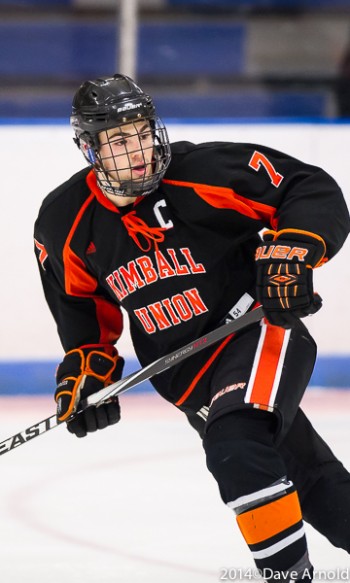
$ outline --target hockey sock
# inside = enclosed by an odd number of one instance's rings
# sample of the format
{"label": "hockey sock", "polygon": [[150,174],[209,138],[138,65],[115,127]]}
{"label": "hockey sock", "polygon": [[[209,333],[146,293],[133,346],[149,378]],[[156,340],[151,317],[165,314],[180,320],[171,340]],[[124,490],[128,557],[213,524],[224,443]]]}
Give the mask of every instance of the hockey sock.
{"label": "hockey sock", "polygon": [[[233,502],[229,502],[228,506],[234,510],[237,516],[237,522],[243,536],[251,551],[257,567],[266,580],[303,581],[312,581],[312,568],[308,556],[306,540],[298,496],[292,483],[283,479],[269,487],[246,496],[242,496]],[[287,571],[285,565],[289,565]]]}
{"label": "hockey sock", "polygon": [[203,444],[207,458],[207,466],[217,481],[222,499],[236,513],[238,525],[245,540],[251,551],[257,567],[267,581],[312,581],[312,568],[308,555],[307,545],[298,495],[293,483],[286,478],[287,470],[282,458],[276,449],[273,442],[274,429],[273,418],[270,413],[252,410],[232,412],[212,423],[204,437]]}

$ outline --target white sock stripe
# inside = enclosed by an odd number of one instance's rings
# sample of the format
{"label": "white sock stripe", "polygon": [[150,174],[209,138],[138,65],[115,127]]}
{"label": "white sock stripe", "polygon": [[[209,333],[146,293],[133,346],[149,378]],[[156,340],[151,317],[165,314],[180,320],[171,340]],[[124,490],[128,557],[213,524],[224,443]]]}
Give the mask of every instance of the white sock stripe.
{"label": "white sock stripe", "polygon": [[257,502],[258,500],[272,496],[289,488],[293,486],[293,482],[290,481],[286,482],[281,482],[267,488],[260,490],[248,495],[242,496],[233,501],[228,502],[227,506],[234,510],[239,507],[253,502]]}
{"label": "white sock stripe", "polygon": [[299,530],[292,534],[286,537],[280,541],[262,550],[258,551],[252,552],[254,559],[261,559],[272,556],[281,550],[285,548],[301,538],[305,535],[304,527],[302,526]]}

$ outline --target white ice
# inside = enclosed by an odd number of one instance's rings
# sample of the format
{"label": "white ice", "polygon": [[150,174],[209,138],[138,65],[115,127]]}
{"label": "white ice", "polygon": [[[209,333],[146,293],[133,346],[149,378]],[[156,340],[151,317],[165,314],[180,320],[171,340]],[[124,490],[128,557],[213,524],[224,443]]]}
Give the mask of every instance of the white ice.
{"label": "white ice", "polygon": [[[134,395],[130,393],[121,397],[122,420],[118,425],[80,440],[71,436],[62,425],[0,457],[0,583],[7,583],[210,583],[243,579],[256,581],[253,562],[237,528],[233,514],[220,500],[216,484],[206,468],[200,440],[180,412],[154,394]],[[303,406],[315,425],[347,467],[350,468],[350,428],[349,419],[350,391],[320,391],[313,389],[305,397]],[[54,405],[50,397],[1,397],[0,402],[0,441],[54,413]],[[335,548],[323,537],[307,526],[311,557],[317,570],[315,580],[341,581],[350,579],[350,559],[344,551]]]}

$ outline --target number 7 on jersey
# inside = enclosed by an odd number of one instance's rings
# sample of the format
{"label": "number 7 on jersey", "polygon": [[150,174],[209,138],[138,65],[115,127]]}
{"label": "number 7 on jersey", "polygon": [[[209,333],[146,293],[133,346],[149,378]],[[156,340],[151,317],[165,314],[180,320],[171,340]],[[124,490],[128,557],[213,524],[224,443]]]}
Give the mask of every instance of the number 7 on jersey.
{"label": "number 7 on jersey", "polygon": [[284,177],[279,173],[277,172],[272,164],[266,156],[260,152],[255,151],[252,156],[249,162],[249,166],[256,171],[260,170],[261,166],[263,166],[267,173],[270,179],[273,186],[278,188]]}

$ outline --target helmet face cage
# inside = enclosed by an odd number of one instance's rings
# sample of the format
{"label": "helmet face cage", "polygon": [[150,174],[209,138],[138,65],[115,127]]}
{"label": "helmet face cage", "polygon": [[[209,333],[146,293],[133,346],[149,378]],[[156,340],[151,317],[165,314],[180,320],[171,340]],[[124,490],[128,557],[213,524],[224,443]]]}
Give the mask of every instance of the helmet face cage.
{"label": "helmet face cage", "polygon": [[152,100],[130,78],[117,74],[113,78],[99,79],[94,82],[88,82],[81,86],[74,99],[71,122],[75,132],[75,141],[87,160],[94,168],[100,188],[106,193],[121,196],[146,196],[155,190],[163,177],[170,162],[171,154],[168,136],[165,126],[155,114],[155,110]]}
{"label": "helmet face cage", "polygon": [[[99,185],[104,192],[121,196],[146,196],[155,190],[165,173],[170,161],[170,148],[166,129],[159,118],[152,117],[151,119],[142,118],[142,119],[117,126],[113,130],[101,132],[99,138],[99,148],[95,150],[95,160],[93,164]],[[125,127],[127,133],[123,132]]]}

